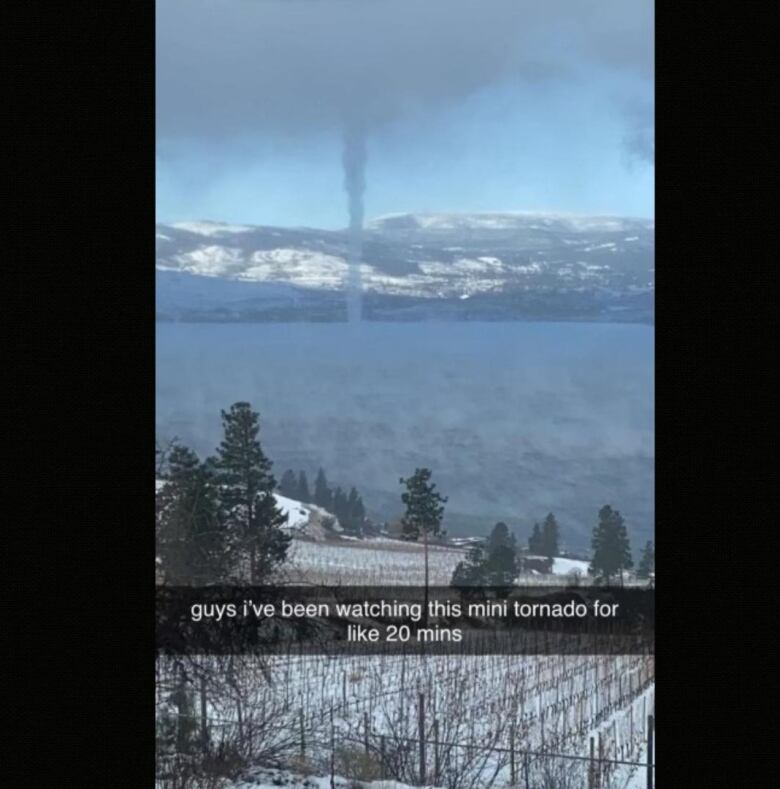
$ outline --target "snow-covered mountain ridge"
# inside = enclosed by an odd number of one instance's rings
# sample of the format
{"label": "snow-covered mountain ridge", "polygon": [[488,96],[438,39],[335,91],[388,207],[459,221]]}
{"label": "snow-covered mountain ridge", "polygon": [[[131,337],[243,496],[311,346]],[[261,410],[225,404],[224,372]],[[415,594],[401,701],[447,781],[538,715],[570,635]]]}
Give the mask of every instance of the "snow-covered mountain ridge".
{"label": "snow-covered mountain ridge", "polygon": [[[403,214],[381,217],[366,224],[361,271],[367,318],[385,319],[474,314],[470,317],[647,320],[651,318],[654,283],[654,223],[650,220],[537,213],[506,212],[485,214]],[[284,320],[296,313],[298,318],[337,319],[347,281],[347,233],[343,231],[222,224],[215,222],[185,222],[156,225],[157,306],[159,319]]]}

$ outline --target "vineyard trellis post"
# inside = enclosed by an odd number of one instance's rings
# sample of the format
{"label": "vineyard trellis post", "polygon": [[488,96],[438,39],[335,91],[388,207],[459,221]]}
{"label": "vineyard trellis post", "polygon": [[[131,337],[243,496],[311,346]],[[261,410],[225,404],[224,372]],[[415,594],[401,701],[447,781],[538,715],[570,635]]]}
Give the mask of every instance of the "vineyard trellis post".
{"label": "vineyard trellis post", "polygon": [[438,718],[435,718],[433,723],[434,741],[434,784],[438,784],[441,772],[440,769],[439,733],[439,727]]}
{"label": "vineyard trellis post", "polygon": [[604,744],[601,732],[599,732],[597,736],[598,748],[597,777],[597,789],[601,789],[605,771],[604,762]]}
{"label": "vineyard trellis post", "polygon": [[304,715],[304,711],[302,707],[301,707],[299,715],[300,729],[300,752],[302,761],[305,757],[305,736]]}
{"label": "vineyard trellis post", "polygon": [[203,675],[200,682],[200,702],[201,732],[201,745],[204,753],[206,753],[208,749],[208,740],[209,742],[208,731],[207,704],[206,685],[206,677]]}
{"label": "vineyard trellis post", "polygon": [[530,789],[530,757],[528,752],[526,751],[524,755],[524,771],[525,789]]}
{"label": "vineyard trellis post", "polygon": [[331,789],[335,789],[335,732],[333,708],[331,705],[330,714],[330,785]]}
{"label": "vineyard trellis post", "polygon": [[653,780],[654,776],[653,772],[654,766],[654,716],[649,714],[647,725],[648,729],[647,744],[647,789],[653,789]]}
{"label": "vineyard trellis post", "polygon": [[595,767],[594,754],[595,748],[594,737],[590,736],[590,756],[588,766],[588,789],[595,789]]}
{"label": "vineyard trellis post", "polygon": [[419,740],[419,757],[420,761],[419,768],[419,775],[420,785],[424,786],[426,782],[425,778],[426,774],[425,732],[425,701],[424,692],[419,692],[419,713],[418,718]]}
{"label": "vineyard trellis post", "polygon": [[513,786],[515,783],[515,731],[514,722],[510,726],[510,782]]}

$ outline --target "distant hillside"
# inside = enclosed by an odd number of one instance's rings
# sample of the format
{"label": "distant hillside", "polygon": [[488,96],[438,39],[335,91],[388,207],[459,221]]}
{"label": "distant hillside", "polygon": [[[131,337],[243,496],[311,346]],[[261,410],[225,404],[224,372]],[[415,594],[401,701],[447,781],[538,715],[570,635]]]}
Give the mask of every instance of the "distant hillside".
{"label": "distant hillside", "polygon": [[[426,318],[501,320],[578,320],[652,322],[654,298],[654,223],[649,220],[534,213],[444,214],[403,214],[377,218],[366,225],[362,271],[365,317],[376,320],[412,320]],[[212,221],[156,225],[157,313],[159,320],[218,321],[343,320],[346,276],[347,235],[344,231],[222,224]]]}

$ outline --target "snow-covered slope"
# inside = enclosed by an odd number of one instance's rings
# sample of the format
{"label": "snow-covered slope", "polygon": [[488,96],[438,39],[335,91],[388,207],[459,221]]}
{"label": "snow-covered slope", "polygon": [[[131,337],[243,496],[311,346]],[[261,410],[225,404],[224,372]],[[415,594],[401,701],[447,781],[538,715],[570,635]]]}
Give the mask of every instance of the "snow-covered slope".
{"label": "snow-covered slope", "polygon": [[[274,493],[276,504],[280,511],[287,516],[287,521],[282,528],[314,538],[321,538],[323,533],[322,520],[326,518],[332,518],[334,522],[331,530],[338,532],[341,528],[336,518],[325,510],[315,505],[308,504]],[[166,480],[155,479],[156,492],[160,492],[165,486]]]}
{"label": "snow-covered slope", "polygon": [[[363,246],[362,285],[372,308],[392,313],[413,306],[439,311],[444,306],[473,310],[475,305],[462,303],[478,297],[485,303],[481,308],[511,318],[546,311],[553,317],[577,317],[578,313],[636,310],[638,297],[644,315],[654,284],[654,223],[650,220],[537,213],[506,212],[485,214],[401,214],[378,218],[367,224]],[[344,291],[347,281],[347,235],[343,231],[222,224],[215,222],[184,222],[157,226],[158,313],[165,319],[219,318],[219,307],[230,309],[228,319],[258,319],[258,311],[269,313],[263,319],[281,319],[279,309],[310,312]]]}
{"label": "snow-covered slope", "polygon": [[310,508],[298,501],[282,496],[279,494],[274,494],[277,506],[287,517],[287,521],[286,528],[293,529],[301,529],[310,521],[312,512]]}
{"label": "snow-covered slope", "polygon": [[583,576],[587,576],[589,564],[589,561],[578,560],[556,557],[553,561],[552,573],[556,575],[568,575],[571,573],[578,573]]}
{"label": "snow-covered slope", "polygon": [[652,220],[607,216],[592,216],[555,212],[509,211],[503,212],[469,213],[404,213],[381,216],[367,223],[369,229],[384,232],[399,231],[429,233],[452,232],[476,232],[511,231],[518,232],[537,231],[570,233],[646,231],[655,228]]}

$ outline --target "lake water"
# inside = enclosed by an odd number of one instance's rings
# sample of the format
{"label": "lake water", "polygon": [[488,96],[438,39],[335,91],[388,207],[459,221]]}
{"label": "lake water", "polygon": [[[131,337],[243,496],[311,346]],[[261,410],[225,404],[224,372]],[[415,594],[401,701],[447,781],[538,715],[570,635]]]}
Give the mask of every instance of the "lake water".
{"label": "lake water", "polygon": [[635,552],[653,532],[654,466],[654,327],[628,324],[546,323],[363,323],[358,325],[301,323],[297,324],[157,324],[157,437],[176,435],[204,455],[212,452],[220,437],[219,411],[237,400],[248,400],[262,416],[261,438],[278,478],[287,467],[306,470],[311,483],[319,465],[336,484],[358,486],[369,509],[386,518],[401,513],[399,477],[411,474],[418,465],[431,467],[440,489],[448,496],[447,515],[451,532],[483,528],[502,518],[523,535],[549,511],[554,511],[571,546],[586,547],[598,508],[607,502],[625,515]]}

